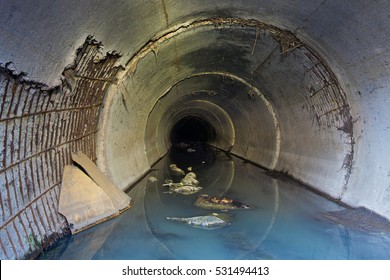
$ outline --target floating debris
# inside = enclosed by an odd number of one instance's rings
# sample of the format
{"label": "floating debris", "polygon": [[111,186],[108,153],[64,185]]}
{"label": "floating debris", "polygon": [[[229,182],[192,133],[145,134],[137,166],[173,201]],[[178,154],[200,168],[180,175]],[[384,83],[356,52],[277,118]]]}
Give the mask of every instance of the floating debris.
{"label": "floating debris", "polygon": [[174,185],[173,180],[169,179],[168,179],[167,178],[162,186],[165,187],[170,187],[173,183]]}
{"label": "floating debris", "polygon": [[196,150],[192,148],[188,148],[187,151],[188,153],[192,153],[196,152]]}
{"label": "floating debris", "polygon": [[163,187],[169,187],[169,193],[176,193],[186,195],[190,195],[198,192],[203,189],[203,188],[199,186],[199,182],[196,178],[196,174],[194,172],[190,172],[185,175],[185,176],[179,183],[175,183],[171,180],[170,179],[166,179],[164,185],[163,183]]}
{"label": "floating debris", "polygon": [[235,200],[231,198],[225,197],[220,198],[203,194],[201,194],[194,203],[195,206],[206,209],[214,209],[225,210],[244,209],[250,209],[250,206]]}
{"label": "floating debris", "polygon": [[177,183],[175,183],[171,180],[167,179],[163,185],[161,186],[165,187],[169,187],[169,193],[174,194],[172,193],[176,193],[186,195],[190,195],[198,192],[203,189],[203,188],[196,185],[187,184],[183,184],[183,182]]}
{"label": "floating debris", "polygon": [[198,186],[186,185],[185,186],[182,182],[178,183],[173,183],[172,180],[165,180],[165,182],[163,185],[163,187],[169,187],[169,189],[168,193],[175,193],[187,195],[193,194],[203,190],[203,188]]}
{"label": "floating debris", "polygon": [[198,216],[185,218],[175,217],[168,217],[165,219],[169,220],[184,223],[193,227],[205,229],[215,229],[230,225],[229,218],[229,216],[221,214],[215,213],[213,213],[208,215],[202,216]]}
{"label": "floating debris", "polygon": [[185,185],[183,185],[179,187],[171,187],[170,190],[171,193],[176,193],[185,195],[189,195],[194,194],[202,190],[203,188],[201,187]]}
{"label": "floating debris", "polygon": [[179,167],[178,168],[176,164],[172,164],[169,166],[171,171],[173,175],[181,176],[185,176],[185,172],[181,169]]}
{"label": "floating debris", "polygon": [[196,174],[193,172],[189,172],[189,174],[188,172],[182,180],[181,183],[183,183],[183,185],[198,186],[199,186],[199,182],[196,178]]}
{"label": "floating debris", "polygon": [[158,182],[159,181],[155,176],[151,176],[148,178],[148,182],[155,183],[153,182]]}

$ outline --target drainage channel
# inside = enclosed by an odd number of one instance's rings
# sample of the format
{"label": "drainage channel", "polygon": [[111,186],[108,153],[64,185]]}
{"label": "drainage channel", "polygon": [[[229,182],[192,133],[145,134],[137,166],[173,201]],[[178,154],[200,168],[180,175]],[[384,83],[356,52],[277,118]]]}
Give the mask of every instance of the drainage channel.
{"label": "drainage channel", "polygon": [[[190,146],[182,143],[172,148],[168,154],[155,165],[149,175],[139,182],[127,192],[134,200],[133,207],[118,217],[60,241],[53,247],[40,255],[38,259],[390,259],[390,230],[385,227],[368,228],[353,222],[351,215],[360,211],[348,209],[313,192],[282,176],[276,176],[248,162],[207,146],[195,144]],[[197,193],[186,195],[172,191],[166,184],[183,181],[183,176],[172,174],[172,163],[186,173],[194,172],[201,188]],[[193,204],[202,194],[218,198],[232,198],[238,206],[240,201],[251,209],[222,210],[218,209],[204,209]],[[206,216],[221,217],[227,222],[212,228],[192,222],[185,223],[183,218]],[[342,216],[351,218],[346,223]],[[172,218],[181,218],[180,223]]]}

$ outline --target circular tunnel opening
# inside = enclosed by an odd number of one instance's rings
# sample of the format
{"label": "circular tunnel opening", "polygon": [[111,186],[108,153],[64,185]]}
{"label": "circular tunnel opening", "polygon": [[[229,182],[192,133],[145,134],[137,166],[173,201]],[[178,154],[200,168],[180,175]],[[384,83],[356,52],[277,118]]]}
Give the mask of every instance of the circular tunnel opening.
{"label": "circular tunnel opening", "polygon": [[[302,40],[289,31],[259,21],[240,18],[212,18],[199,21],[189,21],[158,35],[138,51],[118,77],[122,85],[110,88],[105,99],[106,105],[100,115],[97,164],[123,189],[127,188],[144,172],[169,151],[170,146],[184,142],[205,142],[217,148],[246,159],[272,171],[282,171],[312,187],[338,198],[347,195],[355,149],[351,111],[353,107],[327,62]],[[180,46],[175,53],[175,46]]]}
{"label": "circular tunnel opening", "polygon": [[212,141],[216,139],[216,134],[215,130],[208,122],[203,119],[199,117],[193,116],[184,117],[175,123],[170,133],[170,140],[172,144],[185,143],[207,143]]}
{"label": "circular tunnel opening", "polygon": [[[271,171],[290,176],[303,184],[340,202],[368,208],[390,218],[389,199],[388,163],[386,138],[389,134],[386,109],[390,99],[386,98],[388,68],[382,64],[387,58],[387,41],[381,24],[387,22],[386,5],[350,5],[335,1],[305,5],[289,5],[289,1],[268,4],[255,1],[227,1],[222,5],[210,0],[196,6],[180,1],[168,3],[131,1],[125,5],[94,5],[93,11],[95,15],[118,16],[102,25],[94,25],[92,21],[75,21],[76,13],[55,22],[55,13],[48,12],[47,17],[34,17],[31,7],[20,5],[15,8],[9,0],[5,8],[11,10],[6,32],[11,38],[2,42],[2,59],[0,64],[1,122],[0,131],[3,148],[0,153],[0,180],[4,191],[1,230],[5,241],[1,245],[0,255],[9,258],[20,258],[32,248],[29,243],[59,236],[67,231],[67,223],[58,212],[59,195],[65,185],[63,177],[65,166],[73,164],[71,154],[78,151],[85,153],[118,188],[125,190],[145,174],[168,152],[171,145],[186,143],[204,143],[245,160],[245,167],[252,162]],[[192,159],[187,166],[174,154],[170,159],[180,167],[209,167],[215,177],[214,158],[203,158],[197,145],[188,145],[191,149],[178,149],[185,160]],[[40,27],[46,25],[41,21],[82,24],[82,28],[73,28],[74,34],[56,34],[56,38]],[[38,39],[42,42],[53,39],[47,50],[37,54],[30,43]],[[96,34],[96,41],[91,35],[73,56],[81,34]],[[26,22],[38,28],[21,39]],[[103,45],[97,39],[120,52],[111,51],[105,56],[100,50]],[[123,19],[132,24],[132,29],[123,24]],[[82,5],[76,12],[92,8]],[[65,69],[59,61],[67,61]],[[237,176],[248,174],[236,171]],[[291,194],[294,199],[298,191]]]}

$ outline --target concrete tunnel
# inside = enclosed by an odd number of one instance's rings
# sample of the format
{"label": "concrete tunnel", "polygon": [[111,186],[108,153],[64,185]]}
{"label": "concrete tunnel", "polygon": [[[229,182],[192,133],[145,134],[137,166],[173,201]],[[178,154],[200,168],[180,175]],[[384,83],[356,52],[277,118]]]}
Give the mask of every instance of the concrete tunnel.
{"label": "concrete tunnel", "polygon": [[390,99],[387,94],[390,87],[389,17],[390,5],[388,1],[287,0],[195,1],[54,1],[40,0],[33,3],[17,0],[0,0],[0,37],[0,180],[1,184],[0,259],[27,258],[67,233],[68,223],[57,211],[64,166],[71,162],[70,152],[82,151],[123,191],[145,174],[155,162],[165,155],[173,142],[192,137],[243,158],[267,169],[284,173],[325,195],[353,207],[364,207],[390,219],[390,151],[388,146],[390,134]]}

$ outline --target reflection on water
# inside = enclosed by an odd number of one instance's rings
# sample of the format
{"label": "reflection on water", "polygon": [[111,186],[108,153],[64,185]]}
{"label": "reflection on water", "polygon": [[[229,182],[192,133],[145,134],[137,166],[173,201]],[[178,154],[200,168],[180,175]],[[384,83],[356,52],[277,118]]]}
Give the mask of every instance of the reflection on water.
{"label": "reflection on water", "polygon": [[[134,202],[133,207],[118,217],[89,229],[60,242],[57,246],[41,255],[40,259],[390,259],[390,233],[364,232],[348,226],[334,223],[324,217],[325,212],[343,210],[342,207],[302,187],[291,181],[269,176],[266,171],[235,157],[231,157],[222,152],[196,145],[195,152],[177,148],[171,150],[169,155],[156,164],[152,172],[128,192]],[[231,210],[227,212],[231,218],[229,226],[212,230],[207,230],[169,221],[165,217],[189,217],[211,214],[210,210],[205,210],[192,205],[199,194],[230,197],[252,206],[249,210]],[[199,193],[191,195],[169,194],[162,185],[167,178],[179,183],[180,179],[171,175],[169,166],[172,162],[184,170],[190,167],[204,189]],[[159,182],[148,182],[149,175],[157,178]]]}

